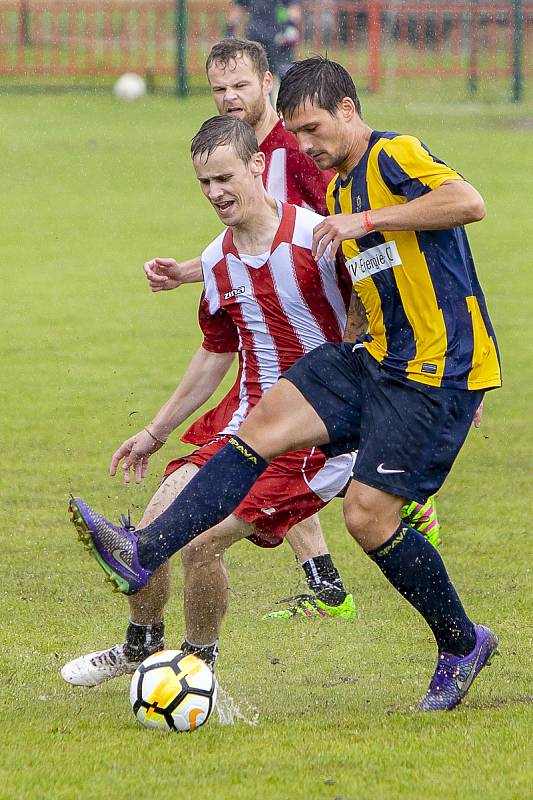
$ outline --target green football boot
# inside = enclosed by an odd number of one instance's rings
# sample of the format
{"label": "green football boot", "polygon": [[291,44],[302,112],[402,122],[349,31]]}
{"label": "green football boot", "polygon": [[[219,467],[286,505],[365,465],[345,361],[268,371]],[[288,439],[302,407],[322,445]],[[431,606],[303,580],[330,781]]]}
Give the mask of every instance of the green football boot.
{"label": "green football boot", "polygon": [[352,594],[347,594],[343,601],[340,605],[329,605],[319,599],[317,595],[313,594],[304,594],[284,599],[280,603],[288,602],[292,603],[289,607],[278,611],[274,611],[262,616],[262,620],[282,619],[333,618],[337,619],[352,620],[356,618],[356,609],[354,600]]}
{"label": "green football boot", "polygon": [[401,519],[420,533],[436,548],[440,545],[441,541],[440,534],[440,526],[438,521],[436,505],[436,496],[433,495],[423,504],[413,501],[403,506],[400,512]]}

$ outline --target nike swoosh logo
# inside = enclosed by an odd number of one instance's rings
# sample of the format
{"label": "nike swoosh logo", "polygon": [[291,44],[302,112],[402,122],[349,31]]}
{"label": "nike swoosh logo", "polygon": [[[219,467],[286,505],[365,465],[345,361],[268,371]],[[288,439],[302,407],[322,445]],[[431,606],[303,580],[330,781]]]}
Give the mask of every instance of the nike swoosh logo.
{"label": "nike swoosh logo", "polygon": [[117,550],[112,551],[112,557],[127,570],[130,574],[135,575],[135,573],[128,564],[125,563],[122,556],[122,551],[117,549]]}
{"label": "nike swoosh logo", "polygon": [[398,469],[388,469],[384,468],[384,466],[382,462],[377,468],[377,472],[380,474],[393,474],[404,473],[405,471],[406,470]]}
{"label": "nike swoosh logo", "polygon": [[464,681],[456,680],[456,684],[460,691],[464,693],[468,690],[474,679],[476,674],[476,668],[481,656],[482,649],[481,647],[468,675]]}

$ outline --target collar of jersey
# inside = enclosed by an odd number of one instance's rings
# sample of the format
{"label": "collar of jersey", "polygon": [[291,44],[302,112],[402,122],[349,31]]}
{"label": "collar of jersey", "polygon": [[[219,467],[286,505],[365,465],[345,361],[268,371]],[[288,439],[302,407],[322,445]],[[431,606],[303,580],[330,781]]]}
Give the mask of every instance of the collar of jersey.
{"label": "collar of jersey", "polygon": [[[293,236],[296,212],[295,207],[276,200],[278,211],[279,220],[280,220],[278,228],[274,236],[271,247],[268,252],[268,258],[273,253],[282,242],[291,242]],[[235,246],[232,228],[227,228],[223,241],[223,251],[225,256],[232,254],[239,259],[239,254]]]}

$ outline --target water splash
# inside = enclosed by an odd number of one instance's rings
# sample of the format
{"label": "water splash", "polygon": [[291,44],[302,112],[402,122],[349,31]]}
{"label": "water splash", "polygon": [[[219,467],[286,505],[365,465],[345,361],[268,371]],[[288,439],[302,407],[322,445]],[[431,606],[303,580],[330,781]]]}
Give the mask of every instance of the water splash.
{"label": "water splash", "polygon": [[231,697],[225,689],[219,684],[218,689],[216,707],[220,724],[225,726],[228,725],[234,725],[237,721],[253,727],[259,724],[259,713],[253,706],[243,699],[237,704],[235,700]]}

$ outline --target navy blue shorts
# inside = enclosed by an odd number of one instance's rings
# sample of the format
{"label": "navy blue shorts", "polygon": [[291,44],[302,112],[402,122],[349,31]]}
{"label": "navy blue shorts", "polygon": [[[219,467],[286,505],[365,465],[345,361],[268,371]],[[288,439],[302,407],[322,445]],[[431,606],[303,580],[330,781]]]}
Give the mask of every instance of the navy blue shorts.
{"label": "navy blue shorts", "polygon": [[311,351],[282,375],[294,384],[322,419],[329,433],[330,443],[321,448],[327,456],[358,450],[353,473],[353,479],[389,493],[422,503],[441,487],[466,437],[484,392],[431,387],[397,377],[378,363],[362,345],[327,343]]}

